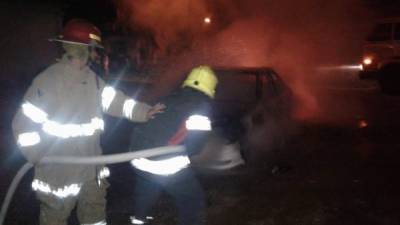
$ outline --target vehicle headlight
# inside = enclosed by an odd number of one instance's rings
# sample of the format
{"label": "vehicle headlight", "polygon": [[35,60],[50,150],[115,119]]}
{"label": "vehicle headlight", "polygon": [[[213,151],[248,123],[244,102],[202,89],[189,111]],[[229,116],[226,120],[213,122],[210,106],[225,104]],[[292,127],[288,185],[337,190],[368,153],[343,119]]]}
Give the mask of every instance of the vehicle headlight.
{"label": "vehicle headlight", "polygon": [[373,58],[371,57],[365,57],[363,60],[363,65],[371,65],[373,62]]}

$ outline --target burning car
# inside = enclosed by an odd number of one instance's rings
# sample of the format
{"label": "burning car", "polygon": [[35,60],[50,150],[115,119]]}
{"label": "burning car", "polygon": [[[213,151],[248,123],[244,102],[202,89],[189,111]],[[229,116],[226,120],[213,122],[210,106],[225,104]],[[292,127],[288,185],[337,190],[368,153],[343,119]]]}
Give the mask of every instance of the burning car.
{"label": "burning car", "polygon": [[213,105],[212,119],[213,123],[213,132],[201,153],[193,157],[192,160],[194,166],[205,169],[222,170],[230,169],[246,163],[255,163],[272,150],[281,147],[290,135],[290,131],[293,127],[292,113],[294,104],[292,91],[272,68],[262,68],[216,68],[215,71],[219,80],[219,84]]}
{"label": "burning car", "polygon": [[[192,157],[192,164],[199,169],[210,170],[228,170],[247,163],[252,164],[264,160],[266,155],[273,150],[281,148],[289,136],[294,124],[292,117],[294,102],[292,91],[281,78],[272,68],[265,67],[249,68],[238,67],[234,68],[213,68],[219,79],[216,95],[213,101],[212,110],[212,132],[201,153]],[[137,96],[132,90],[140,90],[140,95],[144,98],[148,95],[152,95],[152,89],[158,89],[151,86],[154,79],[124,78],[109,78],[108,82],[118,85],[121,90]],[[124,133],[129,133],[130,126],[125,123],[118,123],[115,118],[106,118],[106,126],[105,145],[116,146],[115,142],[120,142],[122,146],[127,144],[127,137],[122,137]],[[106,130],[126,130],[128,131],[115,134]],[[119,125],[118,129],[112,128]]]}

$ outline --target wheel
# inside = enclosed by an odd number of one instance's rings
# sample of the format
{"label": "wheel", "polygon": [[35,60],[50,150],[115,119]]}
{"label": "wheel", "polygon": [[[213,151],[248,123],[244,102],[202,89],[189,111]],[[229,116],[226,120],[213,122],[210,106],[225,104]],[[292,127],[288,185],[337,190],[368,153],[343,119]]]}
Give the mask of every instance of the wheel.
{"label": "wheel", "polygon": [[379,73],[378,82],[380,86],[383,93],[388,94],[400,94],[400,64],[390,64],[381,69]]}

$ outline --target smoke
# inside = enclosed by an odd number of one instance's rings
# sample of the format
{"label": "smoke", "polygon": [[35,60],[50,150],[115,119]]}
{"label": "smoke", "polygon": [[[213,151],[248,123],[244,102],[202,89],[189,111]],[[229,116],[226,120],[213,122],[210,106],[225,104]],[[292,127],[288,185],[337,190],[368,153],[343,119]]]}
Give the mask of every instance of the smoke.
{"label": "smoke", "polygon": [[[150,29],[154,32],[155,38],[162,50],[167,51],[172,51],[188,44],[186,42],[191,40],[193,36],[199,32],[199,28],[202,24],[204,17],[208,15],[206,5],[204,1],[177,0],[173,1],[155,1],[139,0],[137,1],[125,0],[116,1],[118,22],[129,26],[134,29],[138,26]],[[172,45],[176,49],[170,49]]]}
{"label": "smoke", "polygon": [[[133,27],[142,26],[152,30],[159,45],[162,57],[158,64],[158,69],[163,75],[160,79],[161,87],[155,87],[161,91],[165,84],[172,81],[176,83],[182,78],[184,71],[188,71],[192,66],[200,64],[208,64],[214,66],[245,66],[249,67],[268,66],[275,68],[292,88],[300,103],[296,111],[296,117],[303,120],[316,119],[322,112],[318,97],[326,93],[317,88],[319,82],[329,80],[325,74],[321,74],[317,69],[323,66],[347,65],[356,63],[361,51],[362,41],[369,27],[371,15],[364,7],[362,0],[339,0],[335,1],[313,0],[292,1],[288,0],[247,0],[237,1],[221,0],[197,1],[187,0],[165,1],[148,0],[138,1],[123,0],[117,2],[119,7],[118,17],[120,23]],[[211,24],[204,24],[203,20],[208,15],[212,20]],[[332,102],[332,106],[337,103]]]}

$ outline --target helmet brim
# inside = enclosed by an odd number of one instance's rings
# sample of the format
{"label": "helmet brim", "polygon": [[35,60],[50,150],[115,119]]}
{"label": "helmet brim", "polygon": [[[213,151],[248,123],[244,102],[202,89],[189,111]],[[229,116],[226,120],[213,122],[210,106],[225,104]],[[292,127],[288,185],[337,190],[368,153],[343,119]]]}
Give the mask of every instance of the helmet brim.
{"label": "helmet brim", "polygon": [[57,38],[49,38],[51,39],[47,39],[51,42],[57,42],[66,43],[79,45],[88,46],[92,46],[94,47],[103,49],[105,47],[97,43],[89,44],[79,42],[69,41]]}

